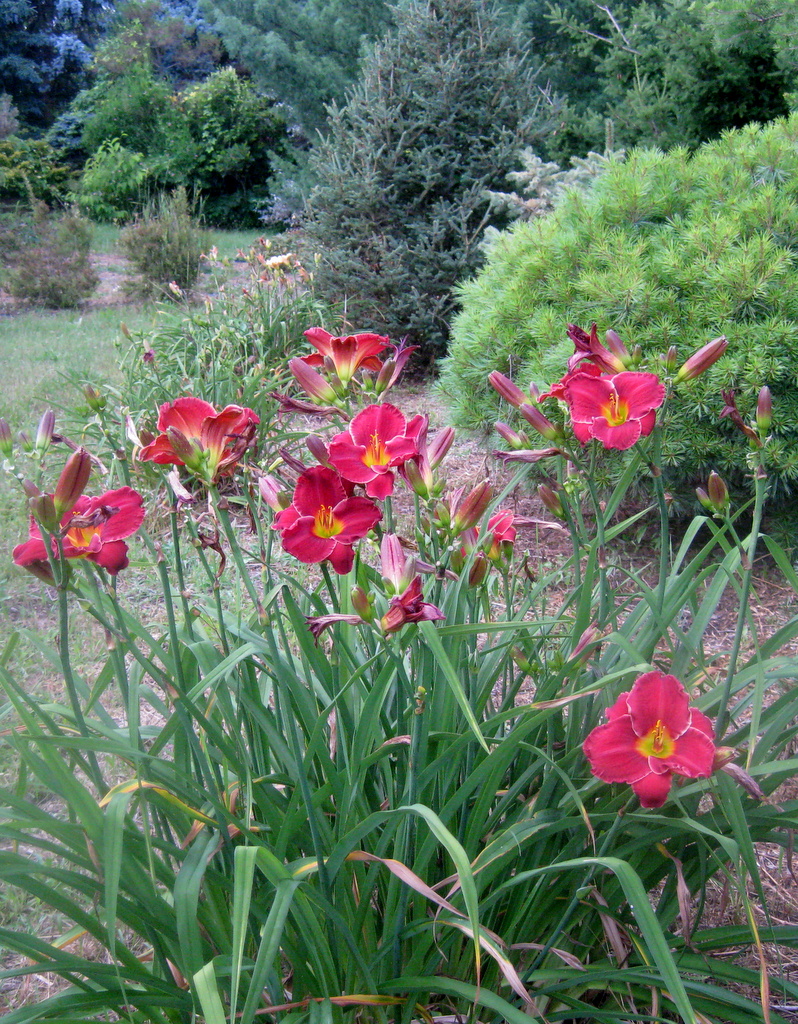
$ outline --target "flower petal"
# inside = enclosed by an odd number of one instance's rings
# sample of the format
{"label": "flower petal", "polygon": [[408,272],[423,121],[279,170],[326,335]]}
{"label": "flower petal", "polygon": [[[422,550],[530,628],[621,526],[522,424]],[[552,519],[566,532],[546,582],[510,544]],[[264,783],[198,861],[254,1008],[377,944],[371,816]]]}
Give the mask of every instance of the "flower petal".
{"label": "flower petal", "polygon": [[628,403],[630,417],[638,419],[652,410],[659,408],[663,403],[665,396],[665,387],[655,374],[642,372],[625,371],[615,375],[612,379],[613,384],[619,397]]}
{"label": "flower petal", "polygon": [[673,772],[692,778],[708,777],[712,774],[715,746],[713,741],[701,728],[689,727],[676,741],[676,745],[673,755],[663,760]]}
{"label": "flower petal", "polygon": [[302,473],[297,482],[292,502],[301,515],[314,516],[322,506],[334,507],[345,498],[345,492],[342,484],[337,474],[327,467],[315,466]]}
{"label": "flower petal", "polygon": [[284,550],[302,562],[308,564],[318,563],[330,557],[335,545],[335,539],[319,537],[313,530],[315,519],[309,516],[302,516],[280,534]]}
{"label": "flower petal", "polygon": [[87,513],[101,508],[113,508],[117,509],[100,528],[100,536],[104,545],[130,536],[141,526],[146,514],[142,496],[131,487],[123,487],[91,499]]}
{"label": "flower petal", "polygon": [[350,423],[349,432],[356,443],[367,447],[375,434],[383,443],[398,436],[404,436],[406,427],[406,420],[404,414],[396,407],[388,403],[367,406],[356,415]]}
{"label": "flower petal", "polygon": [[351,570],[354,563],[354,551],[351,545],[336,541],[330,554],[329,559],[335,572],[341,575],[347,574]]}
{"label": "flower petal", "polygon": [[641,806],[645,808],[658,808],[664,804],[670,791],[672,780],[671,772],[661,774],[651,773],[632,784],[632,789],[640,800]]}
{"label": "flower petal", "polygon": [[629,694],[628,701],[634,731],[639,738],[645,736],[660,722],[667,727],[669,733],[674,739],[680,736],[690,725],[689,697],[682,684],[675,676],[653,671],[640,676],[635,682]]}
{"label": "flower petal", "polygon": [[647,759],[634,748],[638,738],[632,726],[631,717],[627,715],[622,715],[592,730],[584,742],[583,751],[590,764],[592,773],[605,782],[634,783],[642,778],[650,772]]}
{"label": "flower petal", "polygon": [[171,403],[165,403],[160,407],[157,428],[160,432],[165,432],[168,427],[173,427],[189,438],[200,438],[203,422],[206,418],[216,416],[216,409],[209,403],[193,396],[184,396]]}
{"label": "flower petal", "polygon": [[345,544],[364,537],[382,517],[382,513],[376,505],[366,497],[354,496],[345,499],[334,507],[334,515],[344,523],[344,530],[335,538]]}
{"label": "flower petal", "polygon": [[103,543],[98,551],[85,554],[87,559],[104,568],[113,576],[129,565],[127,544],[120,539],[109,543]]}
{"label": "flower petal", "polygon": [[590,435],[600,441],[605,448],[615,450],[625,450],[633,446],[639,439],[642,433],[640,421],[636,419],[629,419],[624,423],[615,425],[611,424],[602,416],[596,416],[589,426]]}

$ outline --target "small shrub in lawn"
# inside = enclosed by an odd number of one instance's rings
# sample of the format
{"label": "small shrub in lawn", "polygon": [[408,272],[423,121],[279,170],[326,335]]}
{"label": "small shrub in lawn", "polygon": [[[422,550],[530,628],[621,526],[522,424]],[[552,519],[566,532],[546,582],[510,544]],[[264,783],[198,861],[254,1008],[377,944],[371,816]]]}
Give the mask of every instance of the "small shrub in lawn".
{"label": "small shrub in lawn", "polygon": [[73,171],[59,159],[57,151],[44,140],[22,139],[13,135],[0,140],[0,199],[7,201],[28,200],[31,191],[38,201],[53,204],[64,202],[67,196]]}
{"label": "small shrub in lawn", "polygon": [[[201,254],[209,247],[209,237],[199,224],[185,188],[180,187],[170,194],[161,194],[146,205],[141,215],[121,232],[119,240],[120,247],[140,276],[133,284],[133,288],[143,294],[156,294],[166,297],[173,297],[191,289],[198,280]],[[177,286],[178,293],[169,287],[173,284]]]}
{"label": "small shrub in lawn", "polygon": [[588,193],[572,192],[551,215],[512,227],[492,243],[485,268],[459,291],[463,308],[453,323],[453,337],[441,384],[451,397],[458,421],[471,426],[487,425],[500,413],[498,397],[485,384],[491,368],[547,388],[567,354],[565,328],[569,321],[596,323],[619,332],[632,353],[638,344],[646,358],[665,356],[672,345],[678,348],[677,358],[696,345],[722,335],[730,341],[726,357],[669,405],[672,427],[664,439],[664,467],[670,487],[685,493],[714,468],[734,487],[750,489],[745,440],[726,419],[717,422],[721,388],[735,388],[742,413],[752,413],[761,384],[768,384],[778,399],[767,465],[773,496],[787,504],[798,486],[798,391],[795,374],[798,330],[798,266],[795,259],[798,217],[798,114],[765,126],[754,125],[730,132],[690,154],[685,149],[632,151],[625,162],[610,163]]}
{"label": "small shrub in lawn", "polygon": [[43,204],[35,204],[33,217],[23,227],[19,222],[14,230],[19,234],[15,244],[9,244],[7,250],[8,269],[5,278],[5,286],[12,296],[51,309],[66,309],[76,307],[90,296],[99,283],[90,260],[91,224],[74,210],[52,216]]}
{"label": "small shrub in lawn", "polygon": [[[798,943],[796,928],[779,925],[767,905],[755,844],[776,844],[788,863],[798,802],[774,794],[794,773],[798,615],[766,637],[749,608],[757,544],[763,542],[797,593],[798,579],[782,549],[762,532],[771,398],[762,390],[755,420],[736,413],[731,423],[750,446],[755,499],[747,532],[719,477],[704,482],[701,512],[672,551],[660,457],[667,408],[689,375],[650,361],[632,372],[603,373],[615,352],[596,345],[559,384],[569,414],[557,428],[501,373],[491,383],[549,438],[548,450],[519,448],[503,457],[517,472],[501,493],[479,476],[458,489],[446,482],[452,428],[430,435],[427,418],[396,406],[391,390],[412,352],[371,331],[338,337],[318,327],[306,332],[314,351],[292,357],[279,402],[303,418],[291,438],[260,403],[214,408],[194,393],[198,380],[167,396],[153,436],[138,439],[119,402],[97,401],[93,448],[53,458],[53,421],[45,416],[28,451],[14,445],[9,425],[0,423],[0,449],[35,518],[12,559],[52,588],[60,619],[57,644],[37,640],[64,677],[64,697],[35,698],[15,675],[13,638],[0,660],[5,740],[21,761],[0,815],[0,876],[16,898],[28,894],[67,917],[62,935],[42,937],[21,922],[2,923],[0,941],[19,958],[4,977],[47,971],[70,987],[9,1014],[10,1024],[116,1016],[144,1024],[200,1020],[247,1024],[283,1013],[296,1024],[364,1018],[382,1024],[454,1015],[504,1021],[646,1020],[763,1024],[798,999],[789,971]],[[620,538],[647,516],[658,523],[662,544],[650,575],[614,565]],[[548,521],[520,517],[505,502],[536,459],[549,465]],[[93,616],[108,637],[107,662],[85,679],[72,662],[72,619]],[[540,572],[530,530],[558,530],[571,537],[570,557],[554,573]],[[591,465],[607,446],[628,452],[628,471],[609,495],[599,494]],[[705,630],[727,591],[739,606],[725,650],[708,650]],[[715,924],[704,917],[708,889],[718,883],[739,895],[739,921]],[[130,561],[153,580],[145,615],[129,599]],[[632,480],[650,489],[650,507],[627,518],[621,511]],[[145,509],[168,509],[168,540],[144,527]],[[255,448],[258,420],[279,444],[279,458]],[[718,346],[689,363],[689,373],[709,371]],[[42,804],[30,784],[47,786],[60,799]],[[158,474],[157,494],[145,503],[139,488]],[[92,940],[92,957],[70,940],[78,932]]]}

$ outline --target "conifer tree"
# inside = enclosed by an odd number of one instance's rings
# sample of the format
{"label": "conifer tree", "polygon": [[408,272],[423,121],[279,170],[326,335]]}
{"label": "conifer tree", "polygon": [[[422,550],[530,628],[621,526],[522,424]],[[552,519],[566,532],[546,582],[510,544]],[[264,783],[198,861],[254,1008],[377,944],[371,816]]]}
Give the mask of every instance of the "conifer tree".
{"label": "conifer tree", "polygon": [[327,103],[343,100],[346,89],[356,78],[359,61],[364,44],[375,41],[391,25],[390,12],[385,0],[204,0],[203,9],[222,37],[229,52],[249,69],[258,85],[289,107],[308,137],[315,137],[316,131],[324,127]]}
{"label": "conifer tree", "polygon": [[452,287],[480,264],[482,235],[492,216],[486,190],[500,186],[519,149],[536,141],[551,123],[554,107],[540,92],[512,28],[495,7],[481,0],[415,0],[392,9],[397,28],[366,58],[361,79],[344,106],[331,111],[328,135],[315,150],[311,162],[320,182],[311,196],[308,230],[322,255],[316,284],[327,298],[346,297],[348,319],[360,329],[380,330],[396,338],[407,336],[431,358],[444,352],[453,305]]}

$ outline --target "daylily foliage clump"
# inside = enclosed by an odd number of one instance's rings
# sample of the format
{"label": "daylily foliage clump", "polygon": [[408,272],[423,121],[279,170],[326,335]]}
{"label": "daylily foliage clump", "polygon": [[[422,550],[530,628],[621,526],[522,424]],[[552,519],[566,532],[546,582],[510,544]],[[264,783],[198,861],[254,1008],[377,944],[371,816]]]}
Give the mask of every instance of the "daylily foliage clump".
{"label": "daylily foliage clump", "polygon": [[[519,416],[496,427],[507,447],[456,472],[454,430],[402,405],[396,385],[413,350],[374,333],[305,332],[313,352],[300,351],[268,379],[290,383],[267,397],[283,411],[270,422],[254,397],[220,408],[191,394],[175,394],[147,416],[134,416],[92,386],[79,440],[55,432],[53,414],[44,414],[33,443],[0,422],[4,468],[24,489],[31,518],[29,538],[14,549],[14,561],[50,585],[58,612],[57,645],[29,633],[64,675],[64,696],[35,697],[13,671],[14,636],[0,659],[7,739],[21,767],[0,814],[0,879],[58,912],[64,932],[47,939],[23,927],[0,926],[0,942],[19,956],[6,975],[52,972],[70,987],[9,1013],[10,1024],[117,1016],[134,1024],[251,1023],[267,1017],[344,1024],[353,1014],[384,1024],[457,1017],[520,1023],[569,1020],[766,1021],[798,998],[798,986],[768,958],[768,948],[798,946],[795,931],[771,923],[754,845],[762,840],[789,850],[798,805],[777,789],[798,767],[793,755],[798,617],[765,636],[749,609],[760,542],[798,590],[787,556],[762,530],[773,401],[764,381],[755,418],[747,420],[727,392],[716,408],[748,441],[755,496],[746,527],[717,472],[698,487],[698,513],[680,540],[672,539],[659,455],[671,397],[724,353],[725,338],[698,347],[679,369],[673,358],[652,364],[614,333],[568,326],[575,352],[545,393],[493,372],[490,384]],[[72,626],[78,617],[96,623],[108,654],[102,666],[76,669]],[[711,877],[738,893],[749,925],[713,920],[704,901]],[[725,593],[738,601],[739,614],[727,645],[709,647],[704,634]],[[617,487],[602,491],[592,469],[604,448],[623,451],[627,466]],[[524,483],[530,462],[550,471],[535,495]],[[563,556],[548,566],[541,556],[542,537],[555,538]],[[644,566],[627,536],[649,529]],[[747,945],[757,953],[754,967],[728,953]],[[631,486],[649,491],[646,503],[629,506]],[[42,787],[55,790],[60,800],[41,804]]]}

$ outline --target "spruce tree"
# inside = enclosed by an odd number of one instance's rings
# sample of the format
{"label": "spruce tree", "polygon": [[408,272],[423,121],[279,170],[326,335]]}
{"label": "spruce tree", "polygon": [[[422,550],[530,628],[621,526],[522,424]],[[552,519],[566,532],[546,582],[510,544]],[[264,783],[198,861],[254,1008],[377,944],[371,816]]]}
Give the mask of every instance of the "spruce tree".
{"label": "spruce tree", "polygon": [[495,7],[481,0],[413,0],[393,9],[396,29],[366,57],[361,79],[342,108],[332,108],[328,134],[312,154],[312,165],[319,182],[311,197],[308,230],[322,257],[316,278],[319,291],[328,298],[346,298],[347,319],[359,329],[378,330],[397,338],[407,336],[430,359],[444,353],[453,306],[452,288],[480,264],[482,235],[492,215],[487,190],[501,186],[518,150],[536,140],[552,122],[553,106],[544,100],[512,28]]}

